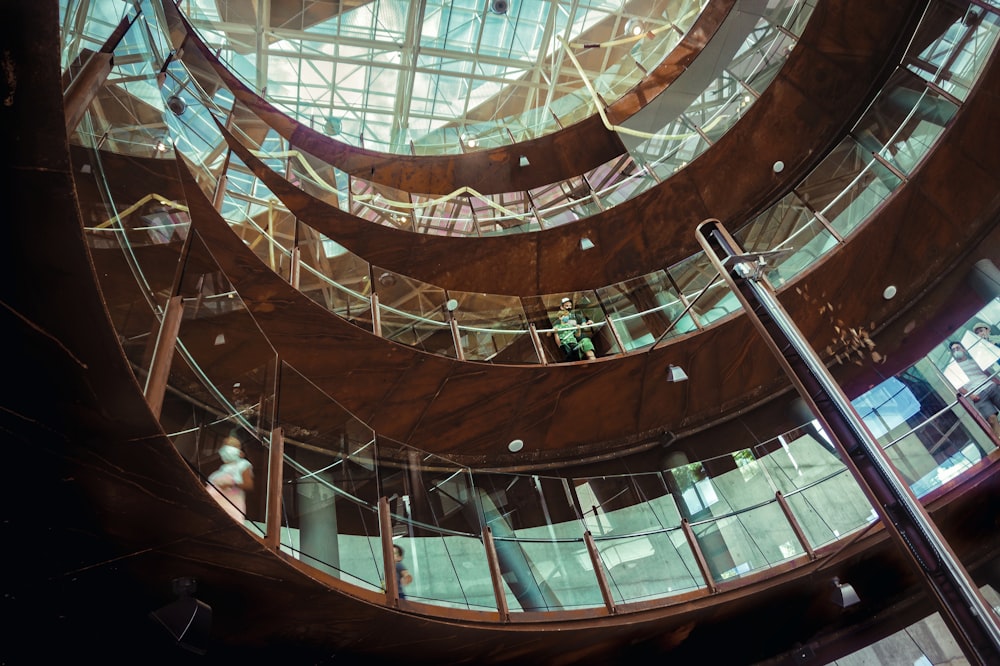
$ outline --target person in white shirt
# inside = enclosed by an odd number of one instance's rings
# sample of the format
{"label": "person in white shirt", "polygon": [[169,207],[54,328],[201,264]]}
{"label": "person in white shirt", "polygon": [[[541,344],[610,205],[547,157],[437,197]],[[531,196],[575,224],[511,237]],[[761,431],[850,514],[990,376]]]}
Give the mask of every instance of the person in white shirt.
{"label": "person in white shirt", "polygon": [[953,358],[967,377],[967,382],[957,391],[963,395],[968,395],[973,402],[976,408],[990,424],[994,435],[1000,439],[1000,422],[997,417],[1000,412],[1000,388],[995,377],[991,379],[980,367],[976,360],[971,357],[962,343],[957,341],[949,342],[949,348]]}
{"label": "person in white shirt", "polygon": [[243,522],[246,511],[246,492],[253,489],[253,476],[252,465],[245,457],[240,440],[233,435],[226,437],[218,452],[223,464],[209,476],[209,489],[219,503],[236,521]]}

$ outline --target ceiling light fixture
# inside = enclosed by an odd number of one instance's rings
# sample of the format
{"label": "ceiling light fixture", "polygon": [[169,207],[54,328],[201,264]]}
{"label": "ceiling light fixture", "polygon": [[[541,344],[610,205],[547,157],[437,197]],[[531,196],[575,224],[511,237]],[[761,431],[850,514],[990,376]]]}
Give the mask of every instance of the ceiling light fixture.
{"label": "ceiling light fixture", "polygon": [[670,364],[667,371],[667,382],[681,382],[687,380],[688,376],[684,370],[678,366]]}
{"label": "ceiling light fixture", "polygon": [[833,589],[830,596],[830,600],[839,607],[844,608],[860,603],[860,599],[856,591],[853,586],[847,583],[841,583],[839,577],[833,579]]}
{"label": "ceiling light fixture", "polygon": [[897,288],[893,285],[888,285],[884,290],[882,295],[885,300],[890,300],[896,296],[897,292]]}
{"label": "ceiling light fixture", "polygon": [[333,136],[339,135],[342,130],[342,122],[340,118],[332,117],[328,117],[325,122],[324,127],[325,130],[328,135]]}
{"label": "ceiling light fixture", "polygon": [[524,444],[523,440],[519,439],[514,439],[508,444],[508,448],[510,452],[514,453],[518,452],[523,449]]}
{"label": "ceiling light fixture", "polygon": [[169,110],[176,116],[181,116],[185,111],[187,107],[185,100],[178,95],[175,94],[168,97],[166,101],[166,104]]}
{"label": "ceiling light fixture", "polygon": [[580,249],[585,251],[594,248],[595,244],[587,237],[583,237],[580,241]]}
{"label": "ceiling light fixture", "polygon": [[637,37],[645,31],[644,23],[640,20],[635,18],[631,18],[626,22],[624,30],[626,34]]}

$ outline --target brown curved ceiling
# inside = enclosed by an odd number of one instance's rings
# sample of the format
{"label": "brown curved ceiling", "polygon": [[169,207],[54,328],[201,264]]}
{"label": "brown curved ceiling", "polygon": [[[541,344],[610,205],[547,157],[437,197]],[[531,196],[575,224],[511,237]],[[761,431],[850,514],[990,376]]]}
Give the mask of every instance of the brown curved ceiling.
{"label": "brown curved ceiling", "polygon": [[[430,195],[445,195],[466,186],[486,194],[529,190],[578,175],[606,163],[626,151],[616,133],[607,129],[598,114],[540,138],[505,147],[450,155],[405,155],[379,152],[345,144],[299,123],[286,115],[255,93],[221,63],[172,3],[163,2],[174,45],[184,50],[183,61],[196,73],[220,80],[235,96],[294,146],[307,152],[352,175],[409,192]],[[607,112],[619,123],[640,109],[681,75],[715,33],[735,4],[735,0],[721,0],[708,4],[685,36],[664,60],[620,99],[609,105]],[[529,166],[520,167],[521,155],[529,158]]]}
{"label": "brown curved ceiling", "polygon": [[[824,153],[824,147],[839,139],[848,124],[889,71],[912,32],[922,2],[876,3],[851,0],[839,3],[820,3],[787,64],[740,122],[699,158],[660,185],[605,212],[556,228],[537,232],[470,239],[392,235],[393,241],[378,233],[350,238],[353,252],[383,268],[448,289],[512,295],[529,295],[581,291],[616,283],[664,268],[699,251],[693,232],[698,222],[714,216],[728,225],[739,224],[777,198]],[[581,251],[580,238],[588,237],[597,247]],[[770,167],[779,159],[787,165],[779,176]]]}
{"label": "brown curved ceiling", "polygon": [[[176,576],[195,576],[200,598],[212,604],[215,643],[208,659],[251,663],[265,655],[278,663],[383,658],[413,663],[422,654],[437,663],[564,662],[620,655],[635,640],[661,635],[658,652],[690,644],[690,662],[724,654],[723,635],[745,656],[748,645],[780,650],[815,638],[819,626],[841,630],[847,617],[810,614],[829,587],[829,576],[845,566],[879,592],[873,610],[889,607],[887,627],[927,610],[927,603],[893,603],[912,595],[914,582],[875,529],[843,547],[835,556],[680,608],[552,623],[485,624],[457,616],[442,619],[389,609],[361,592],[352,593],[268,549],[233,522],[209,498],[150,413],[106,315],[82,231],[71,163],[67,158],[59,85],[48,75],[57,71],[58,5],[51,1],[14,4],[0,30],[1,50],[34,82],[0,109],[0,130],[13,211],[31,210],[34,223],[10,225],[3,252],[19,278],[4,280],[0,319],[14,354],[13,367],[24,372],[4,384],[2,420],[10,469],[22,470],[7,483],[9,509],[4,521],[15,547],[7,589],[9,648],[27,650],[39,660],[97,657],[105,661],[132,660],[141,653],[158,662],[185,661],[146,616],[172,600],[169,581]],[[994,464],[975,477],[953,481],[928,507],[949,543],[965,562],[995,563],[998,487]],[[958,146],[944,165],[971,169],[980,195],[994,182],[981,180],[984,169],[996,173],[996,158]],[[974,204],[954,209],[943,178],[933,194],[912,203],[911,214],[928,204],[971,217],[974,226],[982,216]],[[953,139],[975,144],[992,125],[988,113]],[[996,73],[988,102],[996,109]],[[842,631],[833,631],[829,642],[847,640]],[[898,228],[901,239],[918,235]]]}

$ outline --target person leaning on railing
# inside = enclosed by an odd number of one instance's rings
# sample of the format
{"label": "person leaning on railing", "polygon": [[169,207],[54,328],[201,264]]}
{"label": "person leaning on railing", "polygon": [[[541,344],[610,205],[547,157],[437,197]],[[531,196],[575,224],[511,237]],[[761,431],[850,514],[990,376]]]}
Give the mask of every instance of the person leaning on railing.
{"label": "person leaning on railing", "polygon": [[572,361],[585,359],[592,360],[596,358],[595,348],[589,336],[584,334],[585,331],[589,332],[594,322],[590,319],[573,312],[573,303],[570,298],[564,297],[561,302],[556,321],[553,326],[552,336],[563,352],[565,361]]}
{"label": "person leaning on railing", "polygon": [[979,366],[975,359],[970,356],[962,343],[957,341],[953,341],[948,344],[953,358],[967,378],[967,382],[957,391],[962,395],[968,395],[977,410],[988,421],[995,436],[1000,438],[1000,421],[997,416],[1000,412],[1000,384],[996,377],[989,377]]}

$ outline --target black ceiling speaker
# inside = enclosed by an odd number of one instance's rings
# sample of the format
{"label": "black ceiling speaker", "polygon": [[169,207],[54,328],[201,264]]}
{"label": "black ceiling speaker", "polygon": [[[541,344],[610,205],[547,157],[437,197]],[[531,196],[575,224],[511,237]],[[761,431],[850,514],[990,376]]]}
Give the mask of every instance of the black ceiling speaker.
{"label": "black ceiling speaker", "polygon": [[173,581],[173,591],[178,596],[177,600],[151,613],[150,617],[162,625],[173,638],[179,647],[192,652],[204,655],[207,651],[212,619],[212,611],[209,605],[194,598],[196,583],[194,578],[178,578]]}
{"label": "black ceiling speaker", "polygon": [[494,13],[499,15],[503,15],[507,13],[509,8],[509,3],[505,0],[490,0],[490,11]]}
{"label": "black ceiling speaker", "polygon": [[179,116],[183,114],[186,109],[186,103],[182,98],[177,95],[171,95],[167,100],[167,106],[175,115]]}

